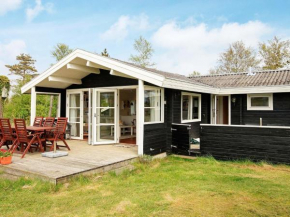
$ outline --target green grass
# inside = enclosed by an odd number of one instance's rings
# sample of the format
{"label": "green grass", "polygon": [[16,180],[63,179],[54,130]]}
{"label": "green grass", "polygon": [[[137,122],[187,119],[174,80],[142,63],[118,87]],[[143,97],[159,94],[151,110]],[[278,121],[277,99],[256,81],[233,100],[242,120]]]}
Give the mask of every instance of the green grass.
{"label": "green grass", "polygon": [[38,180],[20,179],[16,181],[0,180],[0,216],[167,216],[290,216],[290,167],[281,165],[272,165],[265,163],[256,164],[249,161],[221,162],[210,157],[193,160],[183,159],[176,157],[168,157],[168,158],[147,163],[143,161],[136,164],[136,169],[132,171],[124,171],[120,176],[112,172],[106,174],[87,177],[79,177],[66,184],[55,186]]}

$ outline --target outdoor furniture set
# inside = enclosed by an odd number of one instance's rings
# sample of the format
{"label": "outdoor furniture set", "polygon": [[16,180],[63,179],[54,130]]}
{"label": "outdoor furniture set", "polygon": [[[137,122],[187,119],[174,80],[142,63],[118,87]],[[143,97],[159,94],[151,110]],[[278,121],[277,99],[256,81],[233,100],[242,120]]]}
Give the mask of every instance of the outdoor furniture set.
{"label": "outdoor furniture set", "polygon": [[[43,152],[49,147],[51,151],[55,151],[60,147],[66,147],[69,151],[70,149],[68,145],[65,140],[65,135],[67,124],[67,118],[62,117],[58,117],[55,125],[55,118],[49,117],[45,118],[41,117],[36,117],[33,126],[26,126],[25,119],[14,119],[14,127],[11,126],[9,119],[5,118],[0,118],[0,148],[6,145],[8,152],[13,153],[17,150],[21,152],[23,158],[28,151],[33,152],[33,149]],[[57,144],[58,141],[63,141],[64,145]]]}

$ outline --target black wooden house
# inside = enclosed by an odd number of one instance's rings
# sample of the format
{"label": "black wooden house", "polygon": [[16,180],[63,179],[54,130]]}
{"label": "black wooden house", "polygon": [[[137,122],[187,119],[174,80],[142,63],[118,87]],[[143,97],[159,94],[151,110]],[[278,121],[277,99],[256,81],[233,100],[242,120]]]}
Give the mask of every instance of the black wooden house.
{"label": "black wooden house", "polygon": [[290,126],[290,70],[269,71],[209,76],[200,76],[189,78],[185,76],[142,67],[136,65],[78,49],[57,63],[21,88],[23,93],[31,94],[31,121],[36,115],[36,99],[38,94],[51,94],[57,96],[59,100],[57,116],[67,117],[71,126],[71,135],[73,139],[87,139],[89,145],[98,145],[134,142],[138,145],[138,154],[156,155],[170,150],[172,143],[172,124],[183,124],[189,127],[189,138],[200,138],[200,123],[230,125],[259,125],[262,120],[263,125],[269,125]]}

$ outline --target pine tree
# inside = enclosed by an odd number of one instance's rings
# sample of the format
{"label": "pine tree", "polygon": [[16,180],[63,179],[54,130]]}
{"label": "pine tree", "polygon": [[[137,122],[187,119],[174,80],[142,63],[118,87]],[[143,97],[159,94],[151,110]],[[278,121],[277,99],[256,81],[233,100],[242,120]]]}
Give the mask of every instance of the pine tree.
{"label": "pine tree", "polygon": [[201,74],[201,73],[197,71],[194,71],[187,76],[189,77],[200,76]]}
{"label": "pine tree", "polygon": [[16,57],[17,62],[18,60],[19,62],[18,64],[10,65],[4,65],[9,69],[10,73],[9,75],[16,75],[21,77],[22,78],[18,80],[23,84],[28,80],[37,75],[36,73],[37,71],[34,65],[34,63],[37,61],[33,59],[32,58],[29,54],[21,54]]}
{"label": "pine tree", "polygon": [[108,53],[106,47],[103,52],[100,54],[103,56],[110,57]]}

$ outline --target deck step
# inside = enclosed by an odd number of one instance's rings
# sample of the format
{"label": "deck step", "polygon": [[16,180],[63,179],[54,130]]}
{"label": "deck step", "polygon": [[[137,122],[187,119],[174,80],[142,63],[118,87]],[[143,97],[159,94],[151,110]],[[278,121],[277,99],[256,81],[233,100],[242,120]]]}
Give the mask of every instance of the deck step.
{"label": "deck step", "polygon": [[119,174],[125,170],[130,170],[134,169],[133,165],[131,164],[138,158],[134,157],[136,158],[133,158],[117,162],[102,166],[98,167],[85,171],[61,177],[54,178],[45,176],[44,175],[31,172],[19,169],[6,167],[4,166],[0,166],[0,171],[4,171],[0,174],[0,177],[6,178],[8,179],[15,180],[21,177],[24,177],[35,178],[50,182],[54,184],[63,183],[67,182],[71,179],[82,175],[86,176],[101,173],[105,173],[111,171],[115,171],[117,175],[118,174]]}
{"label": "deck step", "polygon": [[194,157],[201,156],[201,153],[199,149],[189,149],[188,152],[190,156],[196,156]]}

